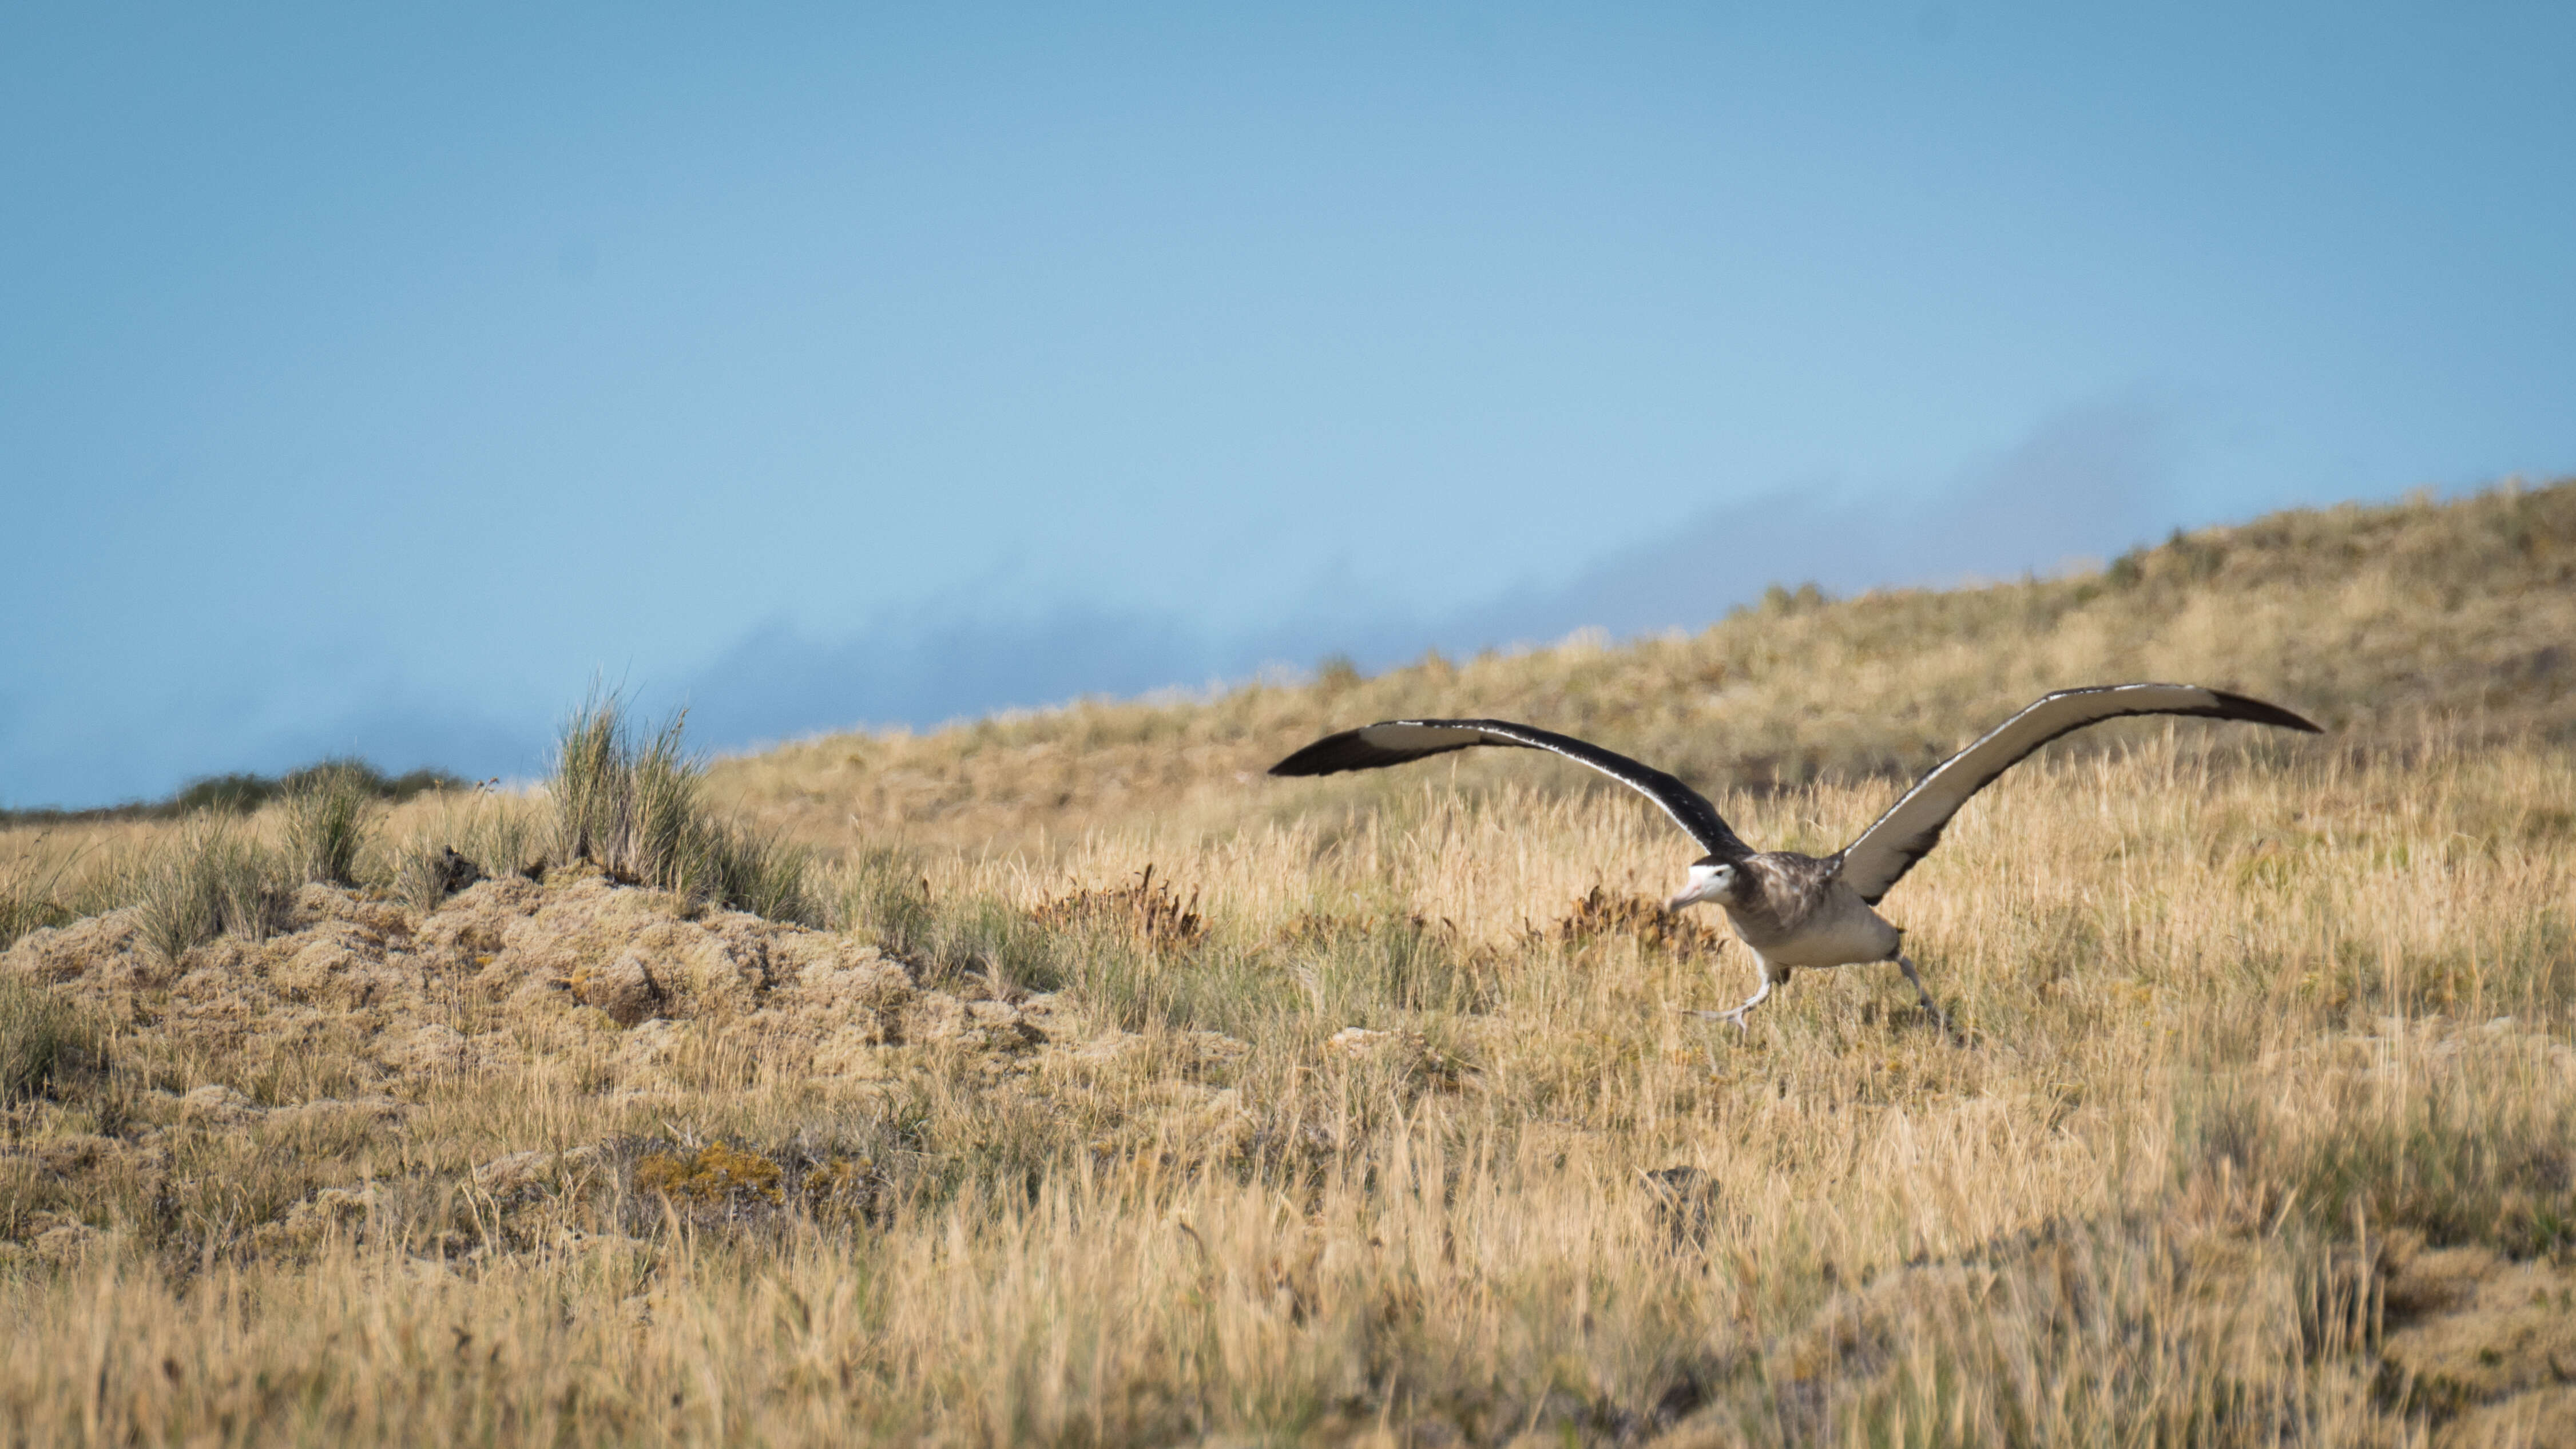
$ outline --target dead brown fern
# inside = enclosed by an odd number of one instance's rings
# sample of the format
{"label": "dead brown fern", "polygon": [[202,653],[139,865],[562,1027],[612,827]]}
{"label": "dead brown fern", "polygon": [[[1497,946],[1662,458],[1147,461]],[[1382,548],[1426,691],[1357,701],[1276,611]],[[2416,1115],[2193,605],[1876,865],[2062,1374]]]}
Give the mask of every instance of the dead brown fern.
{"label": "dead brown fern", "polygon": [[1196,945],[1208,934],[1206,921],[1197,911],[1198,893],[1194,888],[1185,902],[1168,883],[1154,880],[1154,866],[1149,863],[1135,881],[1113,888],[1078,887],[1070,893],[1041,903],[1031,915],[1041,924],[1054,929],[1085,928],[1112,930],[1158,950],[1180,949]]}
{"label": "dead brown fern", "polygon": [[1533,936],[1577,947],[1609,936],[1629,936],[1647,947],[1683,957],[1711,955],[1723,947],[1727,938],[1715,928],[1672,911],[1649,897],[1613,894],[1597,883],[1586,894],[1573,900],[1569,913],[1545,930],[1532,930]]}

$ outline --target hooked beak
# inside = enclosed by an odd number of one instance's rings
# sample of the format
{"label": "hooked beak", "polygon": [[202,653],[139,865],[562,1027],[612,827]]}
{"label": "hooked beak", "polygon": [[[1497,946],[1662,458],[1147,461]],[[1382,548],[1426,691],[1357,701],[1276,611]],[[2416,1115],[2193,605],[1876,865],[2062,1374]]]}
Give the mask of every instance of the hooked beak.
{"label": "hooked beak", "polygon": [[1686,886],[1668,901],[1666,906],[1667,912],[1676,912],[1689,905],[1710,899],[1723,893],[1722,873],[1702,865],[1692,868]]}

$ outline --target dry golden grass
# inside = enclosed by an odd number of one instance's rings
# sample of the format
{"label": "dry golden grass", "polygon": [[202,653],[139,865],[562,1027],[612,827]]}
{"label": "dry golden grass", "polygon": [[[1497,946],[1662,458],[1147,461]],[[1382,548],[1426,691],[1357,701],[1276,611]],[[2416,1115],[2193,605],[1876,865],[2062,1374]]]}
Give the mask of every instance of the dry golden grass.
{"label": "dry golden grass", "polygon": [[[2545,663],[2490,699],[2441,683],[2535,653],[2570,605],[2567,528],[2551,525],[2505,599],[2470,590],[2389,643],[2420,576],[2371,552],[2320,600],[2311,569],[2262,553],[2221,629],[2187,602],[2114,648],[2125,614],[2034,603],[2075,583],[1861,601],[1627,651],[1579,650],[1184,706],[1093,706],[940,736],[828,740],[725,766],[714,783],[825,849],[836,931],[761,923],[572,872],[480,886],[435,910],[313,886],[275,941],[222,941],[158,968],[115,916],[22,940],[0,975],[92,1014],[109,1057],[9,1106],[0,1171],[0,1417],[14,1442],[1350,1443],[2565,1443],[2576,1425],[2576,762],[2559,734],[2565,684]],[[1690,847],[1633,796],[1572,787],[1533,757],[1457,758],[1360,781],[1236,780],[1320,728],[1391,714],[1490,708],[1679,754],[1704,784],[1802,719],[1825,753],[1716,795],[1748,839],[1829,849],[1893,795],[1872,762],[1909,763],[2047,685],[2152,674],[2247,686],[2345,726],[2319,742],[2186,722],[2135,725],[2033,760],[1976,801],[1885,907],[1974,1046],[1948,1045],[1884,967],[1801,974],[1740,1039],[1675,1011],[1734,1001],[1748,982],[1740,948],[1676,950],[1604,904],[1670,889]],[[583,993],[641,949],[667,1020],[622,1028]],[[2344,518],[2420,543],[2449,519],[2474,540],[2521,501]],[[1814,669],[1856,681],[1883,716],[1822,711]],[[1741,696],[1690,671],[1776,645]],[[2297,631],[2352,606],[2356,643],[2301,651]],[[870,809],[946,799],[902,841]],[[1977,669],[1986,642],[2025,604],[2032,634]],[[1695,756],[1683,736],[1720,716],[1747,727]],[[353,963],[316,977],[317,942]]]}

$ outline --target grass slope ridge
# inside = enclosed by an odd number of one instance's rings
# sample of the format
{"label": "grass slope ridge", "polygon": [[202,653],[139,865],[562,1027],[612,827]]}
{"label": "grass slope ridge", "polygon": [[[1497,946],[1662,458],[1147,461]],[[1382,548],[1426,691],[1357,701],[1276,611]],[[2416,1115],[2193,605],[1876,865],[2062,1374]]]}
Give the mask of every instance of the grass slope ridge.
{"label": "grass slope ridge", "polygon": [[[1953,590],[1892,590],[1836,602],[1782,592],[1703,631],[1612,646],[1588,641],[1455,663],[1436,656],[1370,679],[1335,670],[1305,685],[1249,685],[1201,702],[1091,702],[931,732],[832,735],[715,763],[712,793],[827,848],[847,845],[855,828],[945,847],[1033,849],[1041,838],[1162,821],[1232,829],[1273,801],[1374,800],[1396,786],[1365,780],[1246,790],[1266,765],[1324,733],[1381,718],[1502,716],[1610,743],[1715,793],[1825,779],[1910,778],[2041,693],[2070,685],[2148,679],[2208,684],[2279,701],[2326,724],[2345,748],[2408,749],[2429,717],[2489,740],[2523,736],[2554,744],[2576,736],[2576,481],[2455,500],[2289,512],[2183,536],[2083,576]],[[1467,759],[1459,767],[1473,786],[1503,771],[1563,789],[1603,789],[1579,773]],[[2083,751],[2160,726],[2115,727],[2056,747]]]}

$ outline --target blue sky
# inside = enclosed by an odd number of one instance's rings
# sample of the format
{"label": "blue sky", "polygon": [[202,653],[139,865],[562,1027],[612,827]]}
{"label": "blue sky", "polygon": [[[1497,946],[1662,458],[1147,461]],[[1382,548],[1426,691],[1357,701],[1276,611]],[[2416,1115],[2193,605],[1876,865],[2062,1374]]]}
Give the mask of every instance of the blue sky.
{"label": "blue sky", "polygon": [[1601,626],[1619,633],[1706,621],[1776,577],[1861,586],[2020,572],[2272,507],[2576,472],[2575,10],[2561,6],[1233,7],[8,7],[0,22],[0,489],[15,544],[0,578],[0,804],[92,804],[341,751],[486,775],[535,770],[554,719],[597,677],[690,708],[694,734],[712,746],[1223,678],[1345,650],[1370,665]]}

